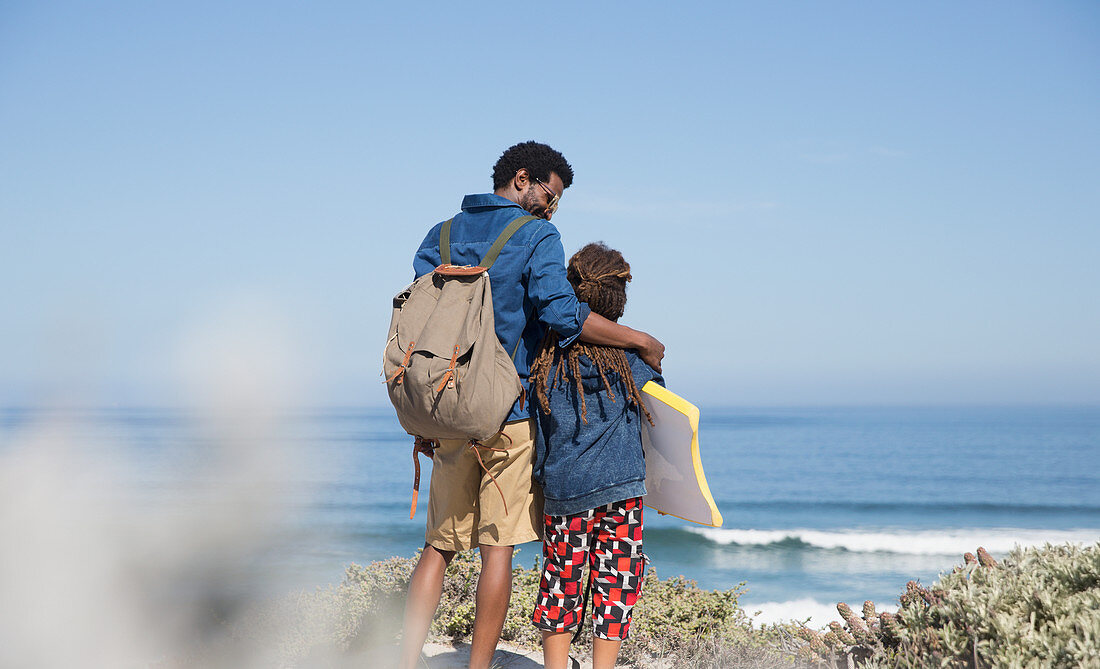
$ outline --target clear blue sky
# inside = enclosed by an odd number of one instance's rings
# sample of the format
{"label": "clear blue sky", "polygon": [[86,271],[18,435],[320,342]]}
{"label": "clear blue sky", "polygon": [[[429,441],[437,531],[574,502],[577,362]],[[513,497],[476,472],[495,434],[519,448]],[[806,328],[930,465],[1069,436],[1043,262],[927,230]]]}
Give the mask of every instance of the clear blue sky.
{"label": "clear blue sky", "polygon": [[258,302],[282,324],[309,371],[312,402],[384,403],[378,371],[390,299],[411,277],[411,254],[429,226],[454,214],[464,193],[489,191],[489,169],[503,148],[535,138],[562,150],[577,172],[555,219],[569,253],[593,239],[621,248],[635,270],[625,322],[653,333],[669,345],[665,368],[671,387],[700,404],[1100,402],[1100,4],[1092,2],[567,3],[505,4],[475,10],[452,3],[8,3],[0,10],[0,402],[43,402],[65,384],[80,386],[99,401],[160,402],[170,397],[181,338],[243,304]]}

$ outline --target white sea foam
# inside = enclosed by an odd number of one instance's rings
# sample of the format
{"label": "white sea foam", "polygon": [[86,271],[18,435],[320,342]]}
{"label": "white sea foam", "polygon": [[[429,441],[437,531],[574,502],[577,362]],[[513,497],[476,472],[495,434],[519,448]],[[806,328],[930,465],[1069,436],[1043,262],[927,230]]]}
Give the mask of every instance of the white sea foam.
{"label": "white sea foam", "polygon": [[[744,609],[753,619],[756,624],[768,624],[793,621],[803,621],[809,618],[808,626],[812,628],[819,628],[823,627],[833,620],[840,621],[840,616],[835,604],[827,604],[811,598],[802,598],[782,602],[742,603]],[[884,604],[875,602],[875,607],[878,612],[896,612],[898,608],[896,604]],[[861,605],[853,607],[858,611]]]}
{"label": "white sea foam", "polygon": [[980,546],[992,553],[1007,553],[1016,546],[1035,546],[1047,543],[1092,543],[1100,540],[1100,529],[1048,530],[997,528],[907,531],[901,530],[868,531],[854,530],[839,530],[827,531],[804,529],[769,530],[699,528],[687,528],[720,545],[764,546],[795,540],[814,547],[824,549],[843,549],[855,552],[883,552],[922,555],[950,555],[959,556]]}

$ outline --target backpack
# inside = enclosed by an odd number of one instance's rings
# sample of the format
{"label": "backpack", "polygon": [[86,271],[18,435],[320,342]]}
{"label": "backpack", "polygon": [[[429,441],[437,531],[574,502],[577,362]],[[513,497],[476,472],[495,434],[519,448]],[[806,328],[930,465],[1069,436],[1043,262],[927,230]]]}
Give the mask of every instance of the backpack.
{"label": "backpack", "polygon": [[402,427],[420,443],[442,439],[485,440],[497,433],[523,389],[513,362],[496,335],[489,270],[506,243],[521,226],[538,217],[526,215],[511,221],[492,245],[478,266],[457,266],[450,264],[450,219],[443,224],[440,234],[441,265],[418,279],[394,297],[391,323],[384,352],[383,371],[388,393]]}

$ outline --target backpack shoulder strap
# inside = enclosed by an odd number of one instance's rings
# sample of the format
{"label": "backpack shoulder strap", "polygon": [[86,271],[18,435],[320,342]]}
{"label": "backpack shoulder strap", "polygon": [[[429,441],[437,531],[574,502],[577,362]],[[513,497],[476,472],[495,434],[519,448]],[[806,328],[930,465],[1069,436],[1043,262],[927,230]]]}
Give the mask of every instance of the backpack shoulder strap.
{"label": "backpack shoulder strap", "polygon": [[440,252],[442,264],[450,264],[451,259],[450,248],[450,229],[453,218],[444,222],[441,228],[440,235]]}
{"label": "backpack shoulder strap", "polygon": [[483,258],[479,265],[488,269],[495,261],[504,246],[514,233],[527,223],[538,218],[529,214],[515,219],[503,230]]}

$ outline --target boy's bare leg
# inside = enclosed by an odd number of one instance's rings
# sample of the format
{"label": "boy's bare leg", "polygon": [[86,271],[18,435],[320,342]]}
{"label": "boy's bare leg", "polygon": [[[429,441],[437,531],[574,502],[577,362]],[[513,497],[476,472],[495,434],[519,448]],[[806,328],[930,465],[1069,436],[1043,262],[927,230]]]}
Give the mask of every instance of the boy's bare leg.
{"label": "boy's bare leg", "polygon": [[443,551],[426,543],[411,577],[404,615],[400,664],[403,669],[413,669],[417,663],[441,597],[443,581],[446,568],[455,555],[454,551]]}
{"label": "boy's bare leg", "polygon": [[572,631],[552,632],[542,630],[543,644],[544,665],[545,669],[567,669]]}
{"label": "boy's bare leg", "polygon": [[611,640],[593,636],[593,649],[592,653],[593,657],[592,665],[593,669],[613,669],[615,665],[622,642],[621,640]]}
{"label": "boy's bare leg", "polygon": [[511,595],[513,546],[491,546],[481,545],[480,549],[482,566],[477,585],[475,616],[469,664],[470,669],[488,669],[499,639],[506,616]]}

